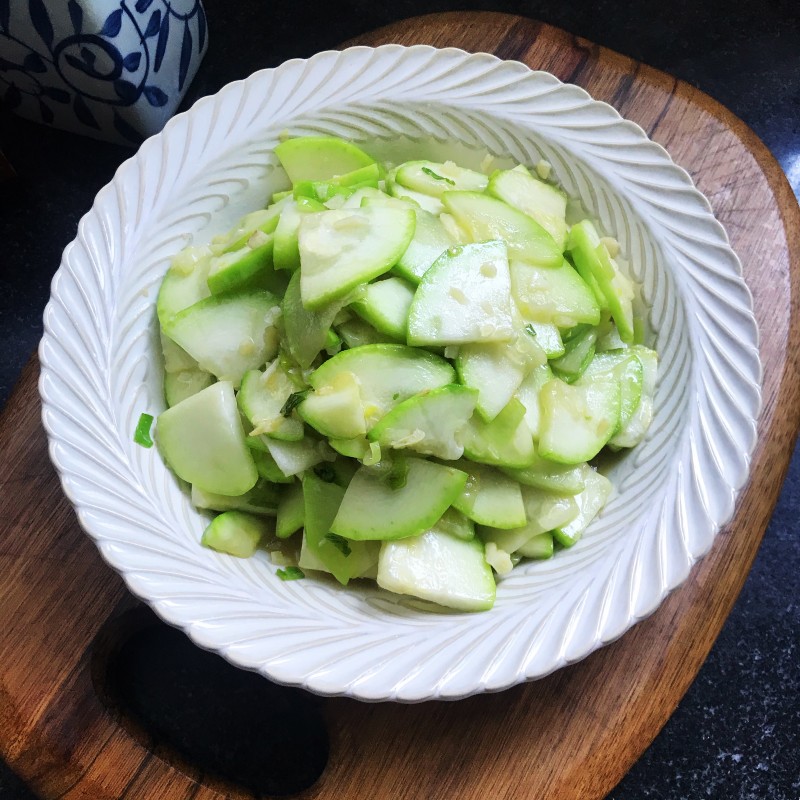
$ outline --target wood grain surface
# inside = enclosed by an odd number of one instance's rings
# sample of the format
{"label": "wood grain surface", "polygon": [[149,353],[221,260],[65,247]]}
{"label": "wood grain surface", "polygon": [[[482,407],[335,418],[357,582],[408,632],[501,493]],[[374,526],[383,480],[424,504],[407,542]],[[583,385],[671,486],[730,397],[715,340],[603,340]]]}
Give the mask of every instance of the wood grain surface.
{"label": "wood grain surface", "polygon": [[[800,269],[800,211],[780,168],[755,135],[725,109],[696,90],[646,66],[555,29],[518,17],[485,13],[458,13],[415,18],[374,32],[348,44],[421,43],[492,52],[579,84],[639,124],[691,173],[726,228],[744,266],[761,331],[761,355],[764,367],[763,405],[750,482],[741,495],[735,517],[685,583],[656,612],[615,643],[541,681],[453,703],[367,705],[339,698],[324,702],[331,738],[330,763],[316,785],[303,794],[310,798],[414,798],[592,800],[604,798],[661,729],[694,678],[716,638],[744,582],[779,493],[800,423],[798,297]],[[112,714],[100,700],[97,647],[136,603],[81,530],[48,460],[36,386],[38,363],[30,362],[0,420],[0,755],[46,800],[204,799],[250,796],[203,777],[201,770],[149,749],[146,736]]]}

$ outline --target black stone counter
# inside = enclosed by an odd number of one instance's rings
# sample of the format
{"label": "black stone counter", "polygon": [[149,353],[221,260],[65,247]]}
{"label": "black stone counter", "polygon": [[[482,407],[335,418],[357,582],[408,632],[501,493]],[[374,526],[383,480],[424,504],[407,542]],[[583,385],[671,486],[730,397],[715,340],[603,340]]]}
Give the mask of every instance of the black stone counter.
{"label": "black stone counter", "polygon": [[[425,12],[464,9],[510,11],[543,20],[662,69],[699,87],[740,116],[767,143],[800,195],[800,5],[794,0],[659,0],[598,0],[499,2],[397,0],[386,6],[361,1],[276,4],[252,0],[206,0],[211,45],[187,103],[261,67],[275,66],[290,57],[303,57],[389,22]],[[796,452],[785,487],[746,586],[700,675],[661,734],[610,796],[614,800],[728,798],[732,800],[800,800],[800,490],[800,455]],[[18,373],[41,336],[41,316],[62,249],[74,237],[77,222],[129,151],[36,126],[0,112],[0,146],[20,177],[0,191],[0,404],[7,399]],[[250,739],[270,718],[263,706],[243,699],[261,691],[242,676],[240,690],[230,684],[243,674],[183,643],[181,635],[162,629],[151,634],[121,672],[132,709],[152,715],[151,726],[194,752],[201,763],[227,757],[234,771],[258,757],[252,747],[230,745],[234,755],[221,753],[217,738],[234,744],[243,729]],[[281,775],[256,778],[266,792],[305,786],[324,760],[324,736],[298,727],[294,728],[296,748],[280,753]],[[33,795],[0,763],[0,800],[29,800]],[[164,677],[148,673],[146,653],[156,650],[169,673],[171,692],[164,692]],[[202,712],[211,714],[218,724],[208,726],[207,738],[184,735]],[[246,716],[218,712],[220,681],[227,686],[226,703]],[[195,715],[175,707],[190,698]],[[270,695],[268,706],[293,700]],[[315,714],[303,711],[300,717],[312,726]]]}

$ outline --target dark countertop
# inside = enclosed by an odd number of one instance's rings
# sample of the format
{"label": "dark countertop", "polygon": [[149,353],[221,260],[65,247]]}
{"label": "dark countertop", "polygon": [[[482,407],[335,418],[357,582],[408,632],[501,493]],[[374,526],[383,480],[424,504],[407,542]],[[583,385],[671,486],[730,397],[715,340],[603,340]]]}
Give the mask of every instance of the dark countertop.
{"label": "dark countertop", "polygon": [[[234,10],[222,0],[206,0],[211,47],[188,97],[191,101],[257,69],[276,65],[291,57],[303,57],[381,25],[419,13],[465,8],[514,12],[549,22],[683,78],[725,104],[754,129],[776,156],[800,196],[800,7],[795,0],[674,0],[641,0],[513,1],[396,0],[387,6],[352,0],[338,5],[318,3],[265,4],[256,0],[239,0]],[[746,586],[698,678],[663,731],[611,795],[612,800],[727,798],[734,800],[798,800],[800,796],[800,544],[796,535],[800,509],[800,453],[796,451],[787,481]],[[21,176],[12,193],[0,188],[0,402],[4,402],[41,334],[41,315],[62,249],[74,237],[77,221],[129,151],[31,125],[0,112],[0,146]],[[175,734],[157,710],[151,725],[193,752],[199,762],[227,757],[233,771],[252,761],[253,748],[233,747],[234,756],[221,754],[202,735],[192,742],[184,735],[194,722],[185,709],[175,709],[182,697],[197,712],[218,715],[220,681],[229,689],[224,701],[233,709],[252,708],[247,738],[259,742],[253,725],[265,728],[277,701],[286,712],[292,699],[258,681],[183,643],[181,635],[157,628],[130,656],[119,680],[131,684],[125,692],[133,709],[155,707],[174,717]],[[324,757],[324,739],[296,726],[293,748],[261,750],[261,773],[271,754],[284,768],[281,779],[260,776],[265,791],[285,791],[305,774],[317,773]],[[0,763],[0,800],[30,800],[32,794]],[[163,692],[164,674],[148,675],[146,653],[155,649],[172,679],[171,692]],[[235,714],[222,715],[209,729],[215,731],[243,723]],[[320,756],[295,764],[291,754],[310,749]],[[308,727],[315,715],[305,702],[300,717]],[[266,707],[252,702],[260,691]]]}

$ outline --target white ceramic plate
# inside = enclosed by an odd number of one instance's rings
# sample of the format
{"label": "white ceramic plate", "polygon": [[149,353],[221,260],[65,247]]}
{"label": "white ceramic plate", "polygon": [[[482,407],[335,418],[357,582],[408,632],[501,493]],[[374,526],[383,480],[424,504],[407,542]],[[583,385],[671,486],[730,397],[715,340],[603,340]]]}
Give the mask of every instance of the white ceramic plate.
{"label": "white ceramic plate", "polygon": [[[331,695],[415,701],[499,690],[546,674],[616,638],[657,607],[668,592],[682,582],[732,514],[737,491],[746,482],[760,400],[760,368],[751,298],[724,231],[687,175],[637,127],[575,86],[517,63],[446,48],[385,46],[323,53],[236,81],[173,120],[120,169],[82,221],[53,282],[41,346],[43,415],[53,461],[82,524],[133,591],[200,645],[276,681]],[[546,562],[525,564],[500,583],[495,609],[484,614],[430,613],[414,600],[363,587],[347,589],[314,580],[281,582],[265,556],[241,562],[198,546],[206,519],[196,512],[156,452],[135,446],[131,436],[140,412],[163,410],[155,299],[170,256],[188,241],[204,242],[286,183],[271,151],[286,128],[293,134],[332,134],[354,139],[379,158],[448,157],[477,166],[487,150],[498,158],[534,164],[544,156],[562,183],[619,242],[648,307],[650,342],[662,355],[655,418],[647,440],[613,467],[610,475],[619,492],[577,546]]]}

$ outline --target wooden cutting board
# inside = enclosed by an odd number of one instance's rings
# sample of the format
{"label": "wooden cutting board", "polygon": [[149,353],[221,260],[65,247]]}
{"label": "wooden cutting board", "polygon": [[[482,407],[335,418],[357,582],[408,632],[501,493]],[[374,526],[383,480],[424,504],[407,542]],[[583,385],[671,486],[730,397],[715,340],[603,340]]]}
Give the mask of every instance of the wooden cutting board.
{"label": "wooden cutting board", "polygon": [[[741,495],[735,517],[688,579],[655,613],[615,643],[539,682],[454,703],[368,705],[341,699],[323,701],[332,746],[328,765],[318,783],[303,795],[314,798],[390,798],[599,800],[607,795],[660,730],[697,674],[741,589],[778,496],[798,430],[800,211],[785,177],[763,144],[731,113],[695,89],[653,69],[548,26],[517,17],[487,13],[453,13],[410,19],[364,36],[349,44],[420,43],[491,52],[579,84],[639,124],[690,172],[730,234],[754,297],[764,369],[763,405],[750,482]],[[124,638],[128,610],[137,605],[82,531],[49,463],[36,386],[39,365],[33,359],[0,420],[0,753],[41,797],[90,800],[250,797],[246,792],[203,778],[200,771],[147,748],[146,739],[121,722],[101,701],[103,681],[98,654],[110,637]]]}

